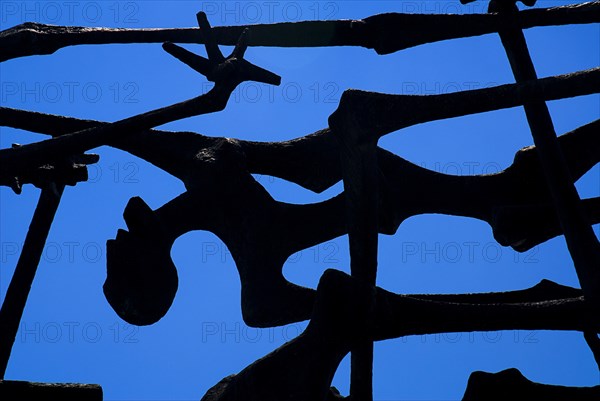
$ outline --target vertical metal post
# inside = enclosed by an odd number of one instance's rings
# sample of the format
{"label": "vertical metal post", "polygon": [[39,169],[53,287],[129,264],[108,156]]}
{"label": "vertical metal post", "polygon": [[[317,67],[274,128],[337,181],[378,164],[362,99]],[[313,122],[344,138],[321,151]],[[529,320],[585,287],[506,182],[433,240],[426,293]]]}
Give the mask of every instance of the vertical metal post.
{"label": "vertical metal post", "polygon": [[[600,312],[600,244],[586,218],[576,189],[560,147],[549,111],[545,102],[536,101],[524,104],[526,115],[554,203],[555,207],[585,298],[596,312]],[[538,79],[519,21],[518,9],[514,1],[491,0],[490,5],[490,12],[499,12],[503,19],[499,33],[508,58],[517,83]]]}
{"label": "vertical metal post", "polygon": [[[347,197],[347,204],[350,253],[351,257],[351,275],[372,286],[376,286],[378,235],[377,221],[378,185],[376,143],[367,145],[354,154],[347,154],[342,158],[345,171],[351,171],[354,166],[353,177],[344,176],[344,183],[345,191],[351,187],[351,191],[345,192]],[[350,394],[352,400],[369,401],[373,400],[372,372],[374,348],[373,342],[367,340],[355,348],[351,354],[351,379]],[[364,300],[369,306],[369,310],[374,310],[374,299],[370,298]],[[364,324],[371,325],[370,319]]]}
{"label": "vertical metal post", "polygon": [[[346,201],[346,219],[349,237],[352,276],[371,286],[375,286],[376,282],[378,242],[378,185],[377,140],[364,140],[361,131],[350,113],[336,113],[330,119],[330,125],[340,144],[340,156]],[[372,375],[373,369],[373,341],[365,340],[351,350],[351,373],[350,398],[355,401],[373,401]],[[371,327],[375,300],[370,293],[364,301],[370,312],[364,323],[367,327]],[[344,107],[341,102],[339,111]]]}
{"label": "vertical metal post", "polygon": [[46,188],[42,189],[21,253],[4,301],[0,310],[0,380],[4,379],[5,374],[12,349],[27,300],[48,235],[64,189],[64,184],[49,183]]}

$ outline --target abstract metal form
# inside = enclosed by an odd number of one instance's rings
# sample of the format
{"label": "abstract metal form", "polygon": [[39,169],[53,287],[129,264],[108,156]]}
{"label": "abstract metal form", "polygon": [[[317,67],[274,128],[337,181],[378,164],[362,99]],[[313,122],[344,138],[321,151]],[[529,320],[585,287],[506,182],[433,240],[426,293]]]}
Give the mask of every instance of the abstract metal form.
{"label": "abstract metal form", "polygon": [[[180,103],[110,123],[0,107],[0,125],[53,136],[45,141],[0,150],[0,183],[19,193],[23,184],[33,184],[42,190],[24,247],[0,313],[0,379],[3,378],[31,284],[64,187],[87,179],[86,165],[97,162],[98,156],[84,153],[99,146],[111,146],[138,156],[183,181],[186,191],[154,211],[139,197],[131,198],[123,213],[127,227],[107,242],[107,278],[103,288],[106,298],[119,317],[135,325],[151,325],[168,313],[178,288],[177,270],[169,254],[175,239],[192,230],[211,231],[227,245],[236,263],[241,284],[241,308],[245,323],[253,327],[272,327],[310,319],[305,333],[209,389],[202,401],[332,400],[345,398],[330,386],[336,369],[347,353],[352,353],[350,400],[372,401],[373,342],[417,334],[532,329],[581,331],[600,366],[600,245],[590,225],[600,223],[600,198],[581,200],[573,184],[600,161],[600,119],[557,138],[545,101],[600,93],[600,68],[538,79],[521,29],[537,26],[600,23],[600,2],[552,8],[519,11],[514,0],[491,0],[488,15],[436,15],[382,14],[355,21],[318,21],[211,28],[204,12],[197,15],[199,29],[116,30],[103,28],[59,27],[27,22],[0,33],[1,60],[52,53],[63,47],[84,44],[163,42],[164,50],[215,83],[208,93]],[[324,130],[286,142],[257,142],[205,136],[196,133],[158,131],[153,128],[175,120],[224,110],[234,89],[245,80],[280,85],[280,77],[243,59],[247,46],[315,47],[320,46],[362,46],[386,54],[426,43],[498,32],[517,83],[444,95],[410,96],[346,90]],[[498,243],[522,252],[561,234],[565,236],[582,290],[545,281],[529,289],[499,293],[442,295],[428,294],[397,295],[376,286],[378,234],[392,235],[406,218],[427,212],[476,218],[489,224]],[[511,166],[495,175],[450,176],[422,168],[377,146],[381,137],[417,124],[524,105],[535,145],[518,151]],[[495,374],[473,372],[463,400],[600,399],[600,387],[574,388],[534,384],[513,369]],[[291,254],[344,234],[350,236],[351,276],[335,270],[325,270],[316,290],[296,285],[283,277],[283,265]],[[267,173],[320,193],[342,179],[345,192],[321,203],[297,205],[276,201],[251,175]],[[56,386],[0,381],[0,395],[28,397],[49,394],[80,399],[102,399],[102,390],[95,386]],[[204,43],[207,59],[173,43]],[[218,45],[236,45],[229,57],[223,57]],[[295,375],[285,374],[288,366],[300,366]],[[531,7],[536,0],[521,1]]]}

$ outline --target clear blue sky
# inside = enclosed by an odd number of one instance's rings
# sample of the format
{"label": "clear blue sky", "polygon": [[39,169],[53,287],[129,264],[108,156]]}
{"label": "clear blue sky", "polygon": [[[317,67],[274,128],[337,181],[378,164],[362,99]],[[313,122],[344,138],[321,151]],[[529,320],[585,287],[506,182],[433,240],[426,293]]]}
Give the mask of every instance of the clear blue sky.
{"label": "clear blue sky", "polygon": [[[179,272],[180,288],[170,313],[154,326],[134,328],[119,320],[101,293],[105,275],[105,240],[114,237],[118,228],[125,228],[121,213],[130,197],[141,196],[154,210],[183,191],[182,183],[140,159],[120,151],[104,147],[96,150],[102,160],[90,170],[91,181],[66,189],[24,315],[6,378],[47,382],[101,383],[107,400],[194,400],[225,376],[237,372],[298,334],[306,324],[260,330],[245,327],[241,317],[237,271],[224,244],[208,232],[192,232],[177,240],[171,253]],[[169,124],[166,129],[195,131],[206,135],[270,141],[292,139],[324,128],[344,89],[353,88],[391,93],[426,94],[481,88],[514,81],[498,36],[490,35],[422,46],[383,57],[363,48],[296,49],[250,48],[246,58],[283,76],[280,88],[251,83],[242,84],[223,112]],[[51,55],[10,60],[1,65],[1,103],[5,106],[78,117],[112,121],[193,97],[210,87],[203,78],[165,53],[159,44],[70,47]],[[497,371],[516,366],[531,380],[564,385],[597,385],[599,380],[597,368],[581,334],[521,331],[412,337],[375,344],[374,387],[375,400],[456,400],[462,397],[469,374],[476,370]],[[500,291],[525,288],[547,278],[566,285],[579,286],[563,238],[554,239],[522,255],[496,244],[486,223],[457,217],[431,215],[411,218],[402,225],[395,236],[380,236],[378,285],[399,293],[442,293]],[[231,2],[162,1],[0,2],[0,29],[28,21],[67,25],[138,27],[195,27],[195,14],[203,8],[214,26],[324,18],[361,18],[381,12],[484,12],[484,1],[464,7],[455,1]],[[419,165],[442,172],[464,175],[497,172],[510,164],[516,150],[533,143],[521,108],[414,126],[383,138],[380,145]],[[540,77],[600,66],[600,27],[596,25],[531,29],[525,33]],[[27,186],[19,197],[6,188],[0,188],[0,296],[5,293],[40,190]],[[285,265],[284,274],[291,281],[314,288],[326,267],[349,271],[347,237],[342,237],[294,255]],[[559,135],[600,117],[599,95],[549,103]],[[257,178],[276,199],[294,203],[309,203],[327,199],[342,190],[340,184],[318,195],[281,180],[263,176]],[[600,196],[600,174],[597,166],[577,183],[582,197]],[[43,139],[39,135],[1,128],[0,147]],[[349,364],[344,360],[333,383],[347,395]],[[560,5],[567,1],[538,1],[540,7]],[[201,46],[186,46],[201,53]]]}

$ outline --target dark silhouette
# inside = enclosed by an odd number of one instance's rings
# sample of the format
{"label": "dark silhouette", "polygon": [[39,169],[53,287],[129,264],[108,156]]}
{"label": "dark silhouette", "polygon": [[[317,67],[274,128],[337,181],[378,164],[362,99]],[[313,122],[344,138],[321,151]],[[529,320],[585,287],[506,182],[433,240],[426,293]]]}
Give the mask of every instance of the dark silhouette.
{"label": "dark silhouette", "polygon": [[[119,316],[134,325],[154,324],[169,311],[178,287],[178,273],[169,253],[175,240],[190,230],[207,230],[220,237],[233,255],[241,282],[243,320],[252,327],[269,327],[311,319],[305,333],[209,389],[202,401],[335,400],[344,398],[329,385],[342,358],[352,352],[351,400],[372,400],[372,342],[418,334],[526,329],[581,331],[600,367],[600,245],[590,226],[600,222],[600,198],[580,200],[573,184],[600,161],[599,119],[557,138],[545,101],[600,92],[600,68],[538,79],[521,29],[537,26],[600,22],[600,8],[597,2],[555,8],[518,11],[515,0],[492,0],[487,15],[427,15],[383,14],[352,21],[324,21],[211,28],[203,12],[196,15],[200,29],[130,30],[49,26],[30,22],[0,32],[1,61],[38,54],[50,54],[63,47],[81,44],[164,42],[162,49],[216,84],[208,93],[180,103],[110,123],[0,107],[0,125],[53,136],[45,141],[0,150],[0,184],[19,192],[26,183],[43,189],[22,253],[0,313],[0,366],[3,377],[29,290],[64,187],[87,179],[86,165],[98,161],[98,156],[83,153],[100,146],[111,146],[140,157],[183,181],[186,191],[154,211],[140,197],[131,198],[123,213],[127,227],[107,242],[107,278],[103,289],[108,301]],[[231,94],[240,83],[251,80],[279,86],[282,78],[244,59],[246,46],[363,46],[384,54],[432,42],[499,32],[517,83],[436,96],[401,96],[347,89],[324,130],[290,141],[265,143],[204,136],[193,132],[167,132],[152,129],[171,121],[224,110]],[[396,295],[376,286],[378,234],[393,235],[405,219],[427,213],[463,216],[488,222],[498,243],[522,252],[559,235],[564,235],[580,281],[581,290],[545,281],[529,289],[499,293],[442,295],[430,294]],[[381,137],[415,124],[524,105],[535,145],[516,152],[512,166],[494,175],[452,176],[427,170],[376,146]],[[572,388],[531,383],[514,369],[494,374],[474,372],[463,400],[600,399],[600,387]],[[331,269],[324,272],[316,290],[296,285],[283,278],[282,266],[291,254],[345,234],[350,238],[351,276]],[[321,203],[298,205],[275,201],[253,177],[253,173],[273,175],[320,193],[342,179],[345,192]],[[102,399],[99,386],[35,384],[0,380],[0,394],[5,398],[59,397],[63,399]],[[205,44],[207,58],[192,53],[172,42]],[[225,58],[218,44],[236,44],[232,53]],[[536,0],[522,0],[527,7]]]}

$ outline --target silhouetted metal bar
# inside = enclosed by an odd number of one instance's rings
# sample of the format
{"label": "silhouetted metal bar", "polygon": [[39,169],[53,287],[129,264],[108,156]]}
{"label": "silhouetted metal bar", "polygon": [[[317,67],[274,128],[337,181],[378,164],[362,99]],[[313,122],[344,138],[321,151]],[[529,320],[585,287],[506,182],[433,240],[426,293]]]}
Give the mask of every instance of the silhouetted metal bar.
{"label": "silhouetted metal bar", "polygon": [[[586,218],[576,189],[563,154],[560,149],[550,113],[545,102],[541,100],[537,100],[524,103],[525,112],[555,206],[556,210],[585,298],[594,308],[596,312],[600,312],[600,244]],[[519,24],[517,5],[493,0],[490,4],[490,11],[497,11],[504,19],[499,33],[517,83],[536,80],[537,74],[529,52],[525,38]]]}
{"label": "silhouetted metal bar", "polygon": [[[252,29],[252,37],[249,41],[249,46],[300,47],[343,46],[359,46],[373,49],[379,54],[386,54],[419,45],[445,40],[496,33],[500,22],[498,16],[481,14],[449,15],[385,13],[358,20],[309,21],[218,27],[214,28],[217,44],[234,46],[244,29],[248,27]],[[0,32],[0,62],[14,58],[34,55],[51,54],[62,48],[75,45],[121,43],[161,43],[167,41],[179,43],[204,43],[196,28],[161,29],[133,29],[63,26],[55,26],[28,22]],[[597,1],[581,4],[521,11],[522,28],[541,26],[596,23],[600,21],[600,5]]]}
{"label": "silhouetted metal bar", "polygon": [[[351,262],[351,274],[370,286],[376,286],[378,234],[377,219],[378,202],[377,147],[376,143],[372,143],[356,151],[350,151],[346,148],[342,150],[342,167],[346,197],[347,222],[349,231],[349,239]],[[351,371],[350,396],[352,400],[373,401],[373,386],[372,382],[374,349],[372,341],[366,340],[352,350],[351,357]],[[375,301],[371,294],[365,294],[365,300],[369,310],[373,310]],[[366,327],[372,326],[371,320],[372,316],[367,316]],[[356,295],[363,297],[362,293]]]}
{"label": "silhouetted metal bar", "polygon": [[52,183],[42,190],[15,270],[0,311],[0,380],[4,377],[12,349],[27,300],[47,238],[52,223],[64,190],[64,185]]}
{"label": "silhouetted metal bar", "polygon": [[[351,262],[351,274],[365,284],[366,292],[357,293],[356,296],[364,300],[367,312],[363,323],[366,331],[370,331],[373,321],[375,302],[374,294],[367,290],[376,286],[378,235],[378,181],[377,140],[362,141],[361,127],[356,125],[351,110],[346,107],[346,103],[340,101],[340,107],[329,119],[330,127],[340,143],[340,156],[346,203],[346,222],[348,230]],[[365,339],[351,349],[351,371],[350,398],[354,400],[372,401],[373,349],[373,341]]]}
{"label": "silhouetted metal bar", "polygon": [[598,366],[599,371],[600,369],[600,339],[597,333],[592,331],[584,332],[584,337],[591,351]]}
{"label": "silhouetted metal bar", "polygon": [[93,384],[65,383],[42,383],[19,381],[0,381],[0,399],[5,400],[20,400],[35,401],[46,400],[69,401],[102,401],[103,397],[103,391],[101,386]]}

